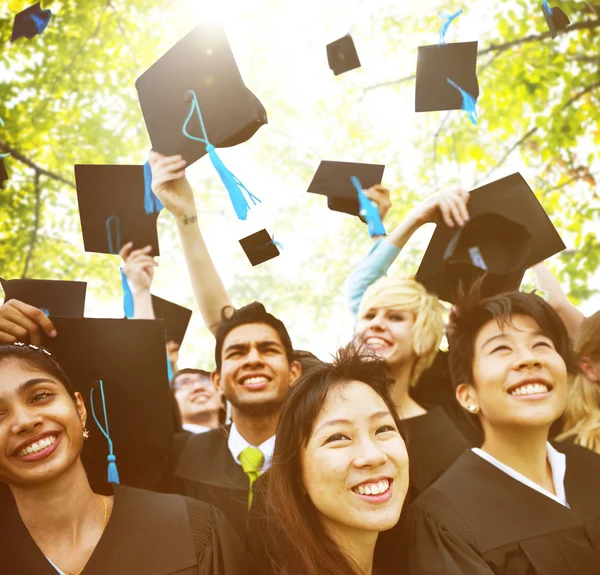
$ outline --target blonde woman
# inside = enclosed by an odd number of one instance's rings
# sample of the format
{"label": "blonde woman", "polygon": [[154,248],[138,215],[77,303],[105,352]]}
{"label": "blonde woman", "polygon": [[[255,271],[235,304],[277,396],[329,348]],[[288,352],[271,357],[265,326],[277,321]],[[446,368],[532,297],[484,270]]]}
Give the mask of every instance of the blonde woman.
{"label": "blonde woman", "polygon": [[575,339],[575,350],[579,356],[579,365],[581,372],[574,377],[570,386],[568,402],[564,417],[564,433],[557,439],[567,439],[600,454],[600,310],[593,315],[583,321]]}

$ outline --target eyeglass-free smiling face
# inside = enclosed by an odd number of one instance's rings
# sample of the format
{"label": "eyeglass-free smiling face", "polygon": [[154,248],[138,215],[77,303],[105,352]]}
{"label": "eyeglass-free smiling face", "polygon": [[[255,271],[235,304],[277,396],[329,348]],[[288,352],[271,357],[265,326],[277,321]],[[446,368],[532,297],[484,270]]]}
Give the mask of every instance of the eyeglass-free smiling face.
{"label": "eyeglass-free smiling face", "polygon": [[77,461],[83,445],[83,429],[86,419],[86,411],[80,394],[76,392],[74,401],[62,383],[43,371],[35,369],[25,369],[18,360],[0,361],[0,479],[10,485],[27,486],[50,480],[60,475]]}
{"label": "eyeglass-free smiling face", "polygon": [[315,422],[311,436],[301,454],[302,477],[304,488],[320,515],[323,523],[329,531],[337,534],[353,530],[379,532],[392,528],[398,521],[408,487],[408,457],[405,444],[384,401],[372,388],[361,382],[356,381],[337,385],[331,390]]}

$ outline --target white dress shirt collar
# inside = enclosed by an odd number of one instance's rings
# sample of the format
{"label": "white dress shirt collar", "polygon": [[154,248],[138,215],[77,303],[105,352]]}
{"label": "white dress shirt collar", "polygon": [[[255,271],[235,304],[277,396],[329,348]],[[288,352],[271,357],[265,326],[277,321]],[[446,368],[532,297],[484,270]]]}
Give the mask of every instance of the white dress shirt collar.
{"label": "white dress shirt collar", "polygon": [[190,432],[194,434],[203,433],[208,431],[212,428],[192,423],[183,423],[182,425],[183,429]]}
{"label": "white dress shirt collar", "polygon": [[564,453],[559,452],[548,442],[547,447],[548,460],[551,468],[553,479],[555,495],[532,481],[517,471],[501,462],[489,454],[478,448],[472,448],[472,451],[505,473],[522,483],[556,501],[565,507],[569,507],[566,497],[564,482],[566,471],[566,457]]}
{"label": "white dress shirt collar", "polygon": [[246,447],[257,447],[262,453],[264,457],[264,463],[260,472],[266,471],[270,466],[273,454],[275,441],[275,434],[258,446],[252,446],[241,436],[234,423],[232,423],[228,440],[228,447],[235,462],[240,466],[239,456]]}

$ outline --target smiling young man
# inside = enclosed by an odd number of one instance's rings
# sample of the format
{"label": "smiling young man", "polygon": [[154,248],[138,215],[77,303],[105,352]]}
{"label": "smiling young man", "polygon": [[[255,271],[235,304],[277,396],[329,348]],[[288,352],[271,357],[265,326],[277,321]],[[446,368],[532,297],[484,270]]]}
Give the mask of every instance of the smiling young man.
{"label": "smiling young man", "polygon": [[554,447],[548,441],[550,427],[563,413],[566,405],[568,376],[577,370],[566,329],[556,312],[540,298],[532,294],[510,293],[486,299],[470,294],[454,310],[449,337],[451,374],[459,402],[482,429],[485,437],[483,445],[463,454],[447,472],[418,498],[409,510],[408,523],[411,575],[466,575],[481,574],[532,575],[597,574],[600,564],[600,495],[595,478],[600,477],[600,457],[577,446],[561,445]]}
{"label": "smiling young man", "polygon": [[284,324],[266,311],[262,304],[255,302],[236,311],[221,323],[216,332],[215,360],[217,367],[211,376],[214,384],[231,405],[233,423],[229,428],[212,430],[192,437],[181,452],[175,471],[177,490],[182,493],[213,504],[221,509],[241,535],[245,536],[249,507],[251,503],[253,483],[270,465],[280,411],[291,386],[301,373],[300,364],[292,359],[292,344]]}

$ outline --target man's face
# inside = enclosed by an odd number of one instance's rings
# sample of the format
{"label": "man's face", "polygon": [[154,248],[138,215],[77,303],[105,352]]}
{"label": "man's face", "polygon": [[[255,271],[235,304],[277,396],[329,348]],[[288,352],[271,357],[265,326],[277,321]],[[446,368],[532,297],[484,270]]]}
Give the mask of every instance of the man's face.
{"label": "man's face", "polygon": [[213,380],[218,388],[222,390],[225,397],[236,409],[253,413],[262,412],[269,413],[280,408],[292,384],[300,374],[300,365],[296,362],[289,363],[284,346],[276,330],[267,324],[258,323],[240,325],[230,331],[223,342],[221,371],[213,373]]}
{"label": "man's face", "polygon": [[461,385],[457,390],[458,398],[464,407],[475,405],[479,408],[484,429],[505,427],[549,427],[565,410],[567,398],[567,372],[565,362],[556,350],[551,339],[542,333],[535,320],[525,315],[515,315],[501,327],[495,319],[486,323],[480,330],[474,342],[473,385]]}
{"label": "man's face", "polygon": [[217,414],[223,406],[222,394],[216,389],[209,375],[197,373],[183,373],[177,377],[174,383],[175,391],[175,397],[178,403],[183,422],[188,423],[193,422],[201,416],[212,414]]}

